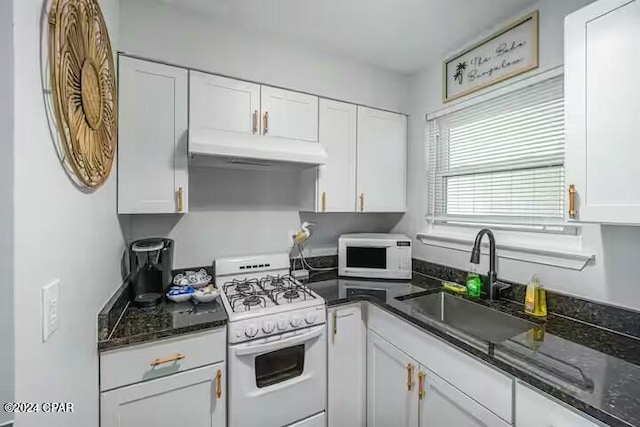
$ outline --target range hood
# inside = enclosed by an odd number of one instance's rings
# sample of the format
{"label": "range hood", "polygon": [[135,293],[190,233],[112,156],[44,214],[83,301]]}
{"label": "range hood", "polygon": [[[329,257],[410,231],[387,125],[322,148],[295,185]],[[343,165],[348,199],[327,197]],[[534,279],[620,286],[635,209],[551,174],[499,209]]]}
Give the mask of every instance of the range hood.
{"label": "range hood", "polygon": [[310,168],[325,164],[327,156],[326,150],[320,143],[261,135],[253,135],[231,132],[206,129],[189,129],[189,152],[192,166],[203,166],[260,169],[301,169]]}

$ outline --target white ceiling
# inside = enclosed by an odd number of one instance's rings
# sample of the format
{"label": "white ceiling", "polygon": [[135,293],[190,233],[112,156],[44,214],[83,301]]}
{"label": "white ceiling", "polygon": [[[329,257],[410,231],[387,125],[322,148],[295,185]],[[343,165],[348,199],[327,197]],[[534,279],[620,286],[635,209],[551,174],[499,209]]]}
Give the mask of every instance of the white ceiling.
{"label": "white ceiling", "polygon": [[457,49],[503,20],[508,18],[531,4],[533,0],[159,0],[178,7],[210,15],[216,19],[237,27],[270,32],[384,68],[410,74],[441,60],[444,54]]}

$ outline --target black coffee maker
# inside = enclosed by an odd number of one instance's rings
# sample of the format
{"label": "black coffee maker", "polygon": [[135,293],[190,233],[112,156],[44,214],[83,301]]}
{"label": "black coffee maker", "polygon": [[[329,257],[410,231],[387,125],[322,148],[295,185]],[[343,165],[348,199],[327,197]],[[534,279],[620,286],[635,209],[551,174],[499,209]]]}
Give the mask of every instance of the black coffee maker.
{"label": "black coffee maker", "polygon": [[131,301],[134,305],[142,307],[154,306],[163,300],[164,295],[171,284],[171,273],[173,266],[173,240],[161,238],[149,238],[132,242],[129,246],[130,284]]}

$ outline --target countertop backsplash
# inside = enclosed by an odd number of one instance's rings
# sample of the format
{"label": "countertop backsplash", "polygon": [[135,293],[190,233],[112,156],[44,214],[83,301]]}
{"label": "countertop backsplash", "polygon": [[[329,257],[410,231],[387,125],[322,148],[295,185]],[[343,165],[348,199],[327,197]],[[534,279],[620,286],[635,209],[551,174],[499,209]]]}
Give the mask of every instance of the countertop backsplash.
{"label": "countertop backsplash", "polygon": [[[615,332],[631,336],[640,339],[640,312],[560,293],[547,289],[547,307],[549,312],[559,316],[563,316],[611,330]],[[459,269],[432,263],[414,258],[412,268],[414,272],[428,276],[464,284],[467,272]],[[501,298],[520,304],[524,304],[526,285],[507,281],[499,280],[512,286],[501,292]],[[486,276],[481,275],[482,279],[486,281]]]}
{"label": "countertop backsplash", "polygon": [[[640,312],[605,304],[555,292],[547,289],[547,304],[549,313],[562,317],[566,317],[618,333],[640,339]],[[108,340],[129,304],[129,286],[126,278],[124,282],[105,305],[98,315],[98,341],[102,342]],[[412,267],[414,274],[436,279],[464,283],[467,272],[462,270],[413,258]],[[336,254],[326,256],[310,257],[304,258],[310,266],[321,270],[310,272],[310,280],[315,281],[336,278],[337,274],[338,258]],[[501,298],[519,304],[523,304],[526,285],[504,281],[512,286],[501,293]],[[203,267],[211,276],[216,277],[213,263],[207,266],[176,269],[172,271],[173,275],[189,270],[198,270]],[[292,257],[291,262],[291,269],[301,268],[302,262],[299,257]]]}

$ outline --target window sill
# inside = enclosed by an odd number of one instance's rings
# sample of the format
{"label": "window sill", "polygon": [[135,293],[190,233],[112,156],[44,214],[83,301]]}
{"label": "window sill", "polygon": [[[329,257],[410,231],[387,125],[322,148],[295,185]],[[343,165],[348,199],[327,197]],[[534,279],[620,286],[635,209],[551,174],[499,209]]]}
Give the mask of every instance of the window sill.
{"label": "window sill", "polygon": [[[596,258],[594,254],[586,254],[581,251],[581,236],[548,236],[531,235],[536,233],[495,231],[497,254],[498,258],[514,260],[578,271],[582,271],[587,264]],[[443,225],[438,227],[434,225],[422,232],[418,233],[416,237],[425,245],[471,253],[475,239],[476,234],[478,230]],[[481,251],[483,255],[488,255],[488,240],[484,239]]]}

